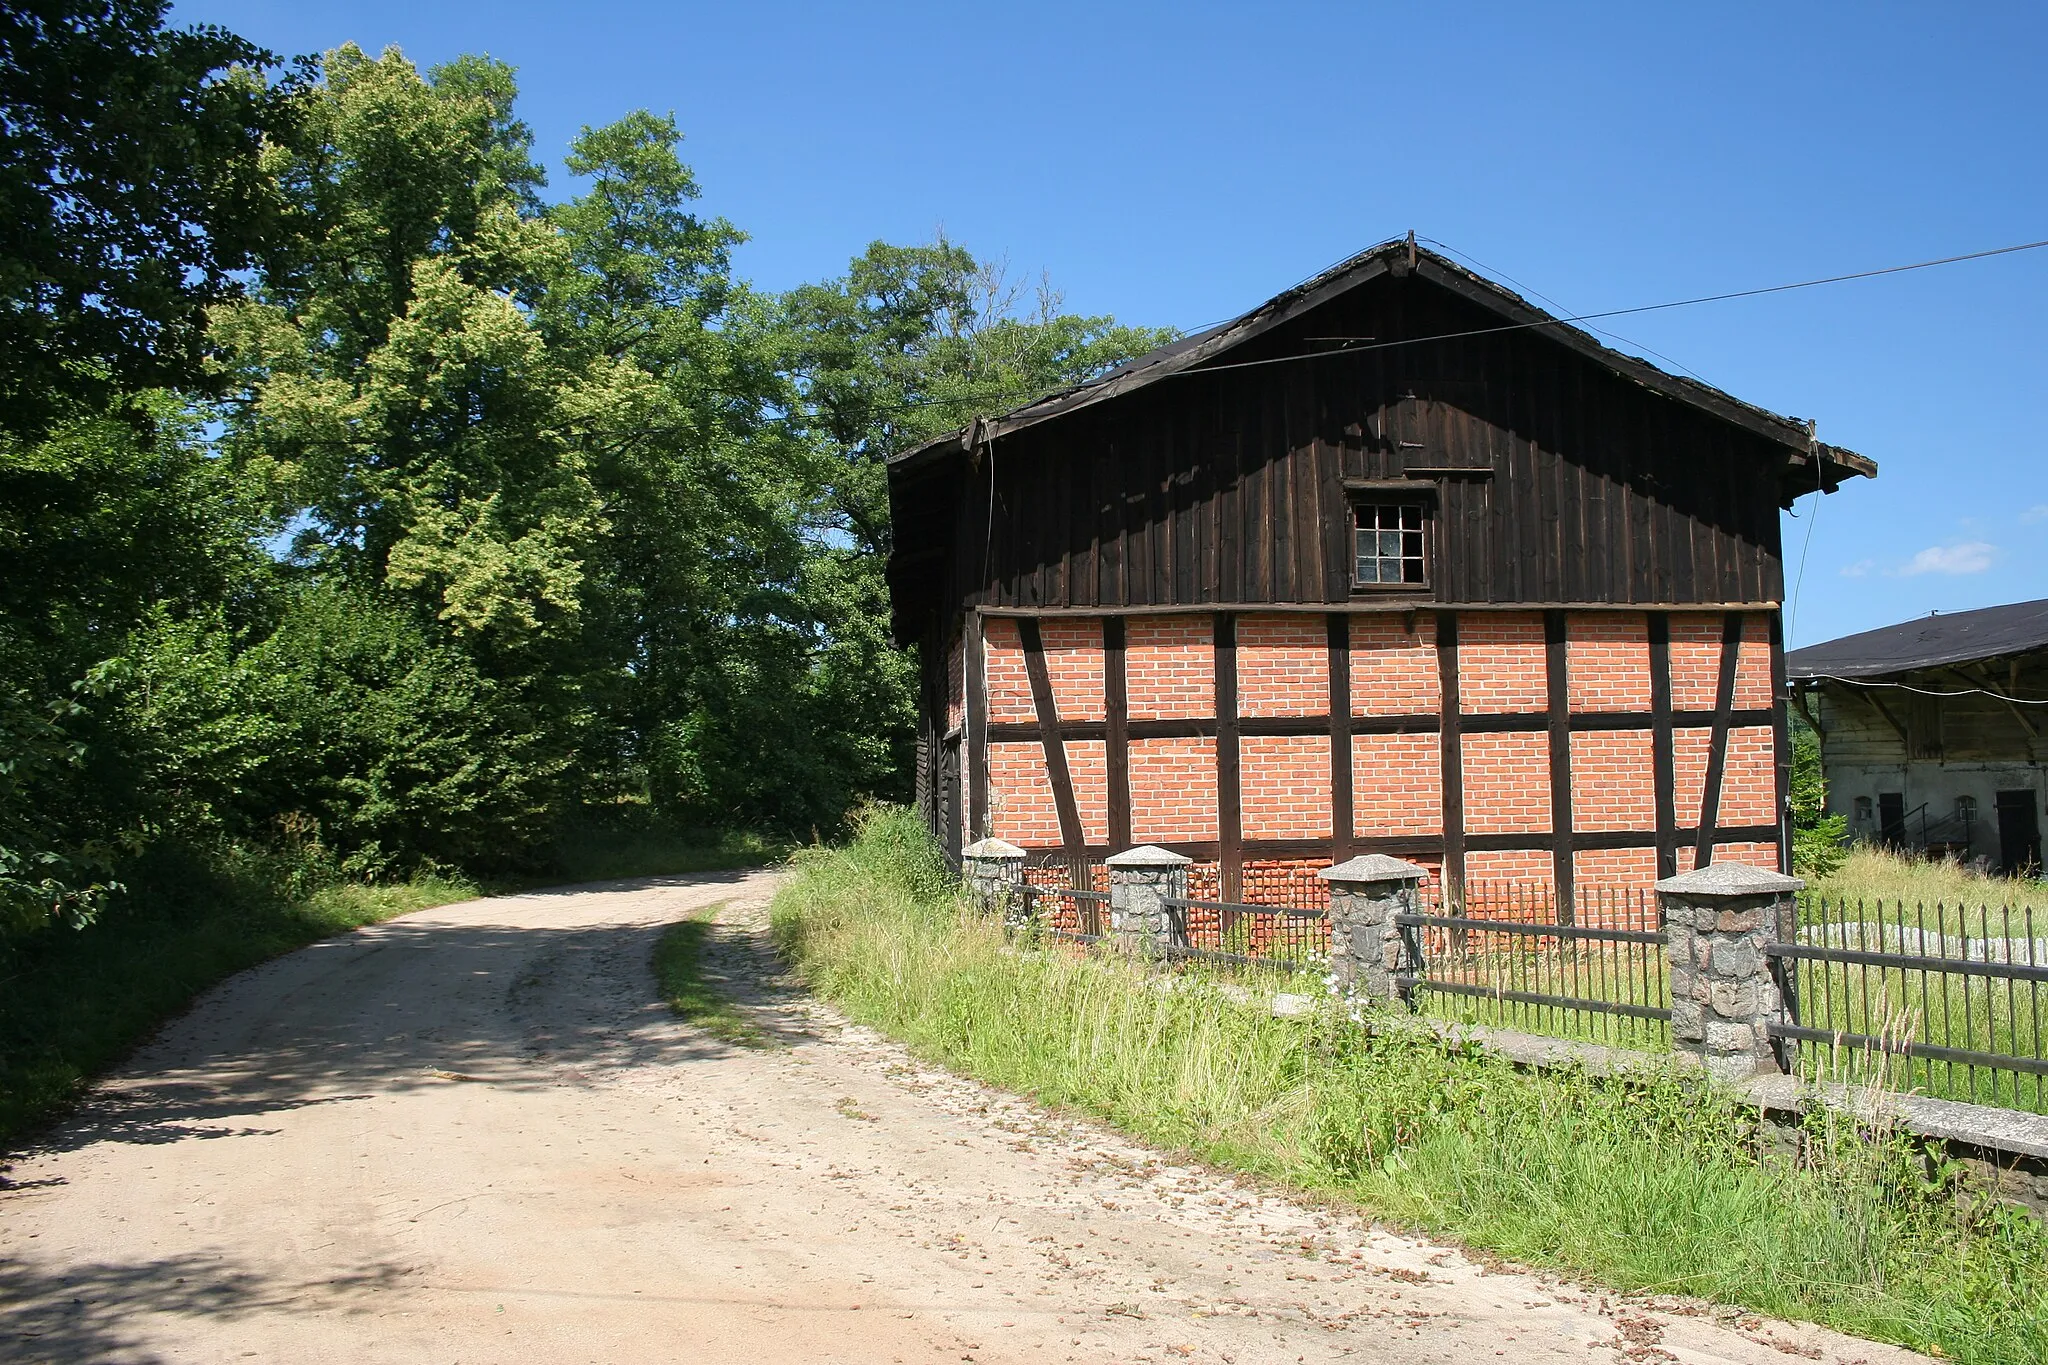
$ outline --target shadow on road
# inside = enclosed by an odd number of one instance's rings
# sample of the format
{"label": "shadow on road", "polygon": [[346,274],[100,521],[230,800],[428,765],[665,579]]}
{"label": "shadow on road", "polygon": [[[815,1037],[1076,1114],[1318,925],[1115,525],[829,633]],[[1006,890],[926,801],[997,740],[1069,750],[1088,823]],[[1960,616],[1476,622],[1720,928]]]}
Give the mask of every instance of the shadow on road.
{"label": "shadow on road", "polygon": [[[658,997],[649,961],[660,932],[687,909],[627,902],[619,910],[648,920],[554,928],[414,916],[324,941],[243,974],[210,993],[97,1087],[66,1120],[40,1136],[28,1152],[68,1152],[102,1142],[161,1144],[267,1132],[264,1116],[435,1086],[477,1084],[524,1089],[593,1085],[621,1069],[678,1064],[728,1053],[732,1046],[679,1024]],[[581,892],[735,885],[748,873],[732,871],[589,885]],[[520,903],[567,894],[575,887],[447,908],[496,920],[516,918]]]}

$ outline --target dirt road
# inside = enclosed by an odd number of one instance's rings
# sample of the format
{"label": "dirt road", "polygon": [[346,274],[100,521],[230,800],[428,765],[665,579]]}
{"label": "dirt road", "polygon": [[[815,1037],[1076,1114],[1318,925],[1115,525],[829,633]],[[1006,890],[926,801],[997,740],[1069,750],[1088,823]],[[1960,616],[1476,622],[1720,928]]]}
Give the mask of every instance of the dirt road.
{"label": "dirt road", "polygon": [[[141,1053],[40,1149],[17,1161],[0,1196],[0,1358],[24,1361],[676,1362],[1441,1361],[1904,1361],[1912,1356],[1802,1328],[1631,1304],[1521,1274],[1490,1273],[1455,1252],[1271,1197],[930,1068],[781,983],[760,936],[766,875],[728,874],[546,892],[440,908],[319,944],[226,983]],[[712,962],[782,1044],[758,1051],[722,1045],[676,1022],[656,1000],[647,960],[661,924],[726,900]]]}

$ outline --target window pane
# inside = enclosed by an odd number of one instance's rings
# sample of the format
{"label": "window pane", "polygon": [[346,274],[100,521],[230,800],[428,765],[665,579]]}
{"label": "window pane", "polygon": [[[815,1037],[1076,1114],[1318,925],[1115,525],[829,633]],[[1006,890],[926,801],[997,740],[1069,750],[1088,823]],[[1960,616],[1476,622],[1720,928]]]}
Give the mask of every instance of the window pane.
{"label": "window pane", "polygon": [[1383,556],[1391,556],[1398,557],[1401,553],[1401,543],[1402,537],[1400,531],[1381,531],[1378,535],[1378,552]]}
{"label": "window pane", "polygon": [[1375,583],[1379,581],[1378,572],[1378,561],[1373,558],[1361,556],[1358,561],[1357,577],[1361,583]]}
{"label": "window pane", "polygon": [[1421,523],[1421,508],[1417,505],[1408,505],[1401,508],[1401,525],[1405,528],[1419,530]]}

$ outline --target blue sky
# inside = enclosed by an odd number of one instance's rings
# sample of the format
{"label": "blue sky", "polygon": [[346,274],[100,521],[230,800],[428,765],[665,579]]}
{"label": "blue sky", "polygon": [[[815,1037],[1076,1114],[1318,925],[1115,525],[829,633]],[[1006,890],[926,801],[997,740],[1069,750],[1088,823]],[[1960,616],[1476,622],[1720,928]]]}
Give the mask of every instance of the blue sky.
{"label": "blue sky", "polygon": [[[846,5],[187,0],[175,19],[217,22],[284,53],[394,44],[423,64],[483,51],[519,67],[523,112],[551,163],[578,129],[643,106],[678,116],[710,210],[750,233],[739,269],[767,289],[833,275],[870,240],[925,241],[936,231],[1026,273],[1048,270],[1072,309],[1189,329],[1234,314],[1363,246],[1410,229],[1577,313],[1869,269],[2048,237],[2047,5],[1641,5]],[[2048,461],[2040,410],[2048,393],[2048,249],[1908,275],[1618,320],[1623,346],[1780,412],[1817,419],[1820,438],[1874,456],[1883,472],[1785,520],[1789,580],[1812,533],[1791,630],[1798,645],[1922,614],[2048,596]]]}

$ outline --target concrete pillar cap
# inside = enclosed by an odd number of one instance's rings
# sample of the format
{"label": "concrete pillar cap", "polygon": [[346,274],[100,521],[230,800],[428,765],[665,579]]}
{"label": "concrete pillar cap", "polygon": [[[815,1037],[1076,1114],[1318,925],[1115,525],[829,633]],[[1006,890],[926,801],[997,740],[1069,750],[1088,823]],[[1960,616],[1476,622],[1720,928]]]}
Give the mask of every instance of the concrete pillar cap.
{"label": "concrete pillar cap", "polygon": [[1738,862],[1714,862],[1705,867],[1655,882],[1657,892],[1697,898],[1734,898],[1782,894],[1800,891],[1807,887],[1804,880]]}
{"label": "concrete pillar cap", "polygon": [[1383,854],[1372,854],[1355,857],[1344,863],[1318,871],[1318,877],[1328,882],[1361,883],[1373,883],[1424,880],[1428,875],[1427,868]]}
{"label": "concrete pillar cap", "polygon": [[1112,868],[1141,867],[1177,867],[1192,864],[1192,859],[1155,845],[1141,845],[1105,859],[1105,865]]}
{"label": "concrete pillar cap", "polygon": [[966,859],[989,860],[1001,860],[1022,859],[1027,856],[1025,850],[1004,840],[991,837],[976,842],[961,850],[961,856]]}

